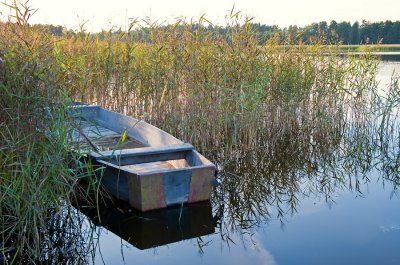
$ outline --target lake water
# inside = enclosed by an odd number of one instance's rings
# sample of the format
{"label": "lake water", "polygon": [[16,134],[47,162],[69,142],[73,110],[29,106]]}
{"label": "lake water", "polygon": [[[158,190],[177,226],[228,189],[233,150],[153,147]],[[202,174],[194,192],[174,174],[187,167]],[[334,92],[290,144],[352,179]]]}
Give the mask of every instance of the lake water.
{"label": "lake water", "polygon": [[[279,156],[272,158],[263,153],[243,154],[222,168],[220,178],[222,183],[213,198],[212,202],[141,215],[130,212],[127,208],[104,207],[100,210],[81,208],[82,226],[91,233],[91,241],[84,243],[93,245],[90,260],[96,264],[250,264],[400,264],[400,194],[398,187],[400,180],[398,164],[400,160],[398,140],[394,139],[388,153],[377,160],[377,165],[373,165],[368,156],[378,148],[369,146],[372,140],[367,135],[367,141],[357,147],[358,152],[335,151],[331,158],[330,146],[312,161],[305,161],[306,169],[292,169],[297,162],[281,163]],[[400,73],[400,55],[392,57],[383,57],[378,73],[379,87],[387,88],[394,70]],[[238,186],[233,183],[224,183],[229,177],[241,179]],[[350,141],[347,145],[342,143],[336,146],[338,150],[348,148]],[[96,216],[100,213],[102,226]],[[275,165],[269,161],[276,159]],[[271,164],[276,168],[271,170]],[[253,183],[252,178],[258,180]]]}

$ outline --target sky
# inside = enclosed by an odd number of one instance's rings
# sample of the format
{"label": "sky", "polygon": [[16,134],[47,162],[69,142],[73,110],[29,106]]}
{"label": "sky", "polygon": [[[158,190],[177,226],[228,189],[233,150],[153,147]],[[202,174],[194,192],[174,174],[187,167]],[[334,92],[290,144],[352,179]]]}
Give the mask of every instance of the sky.
{"label": "sky", "polygon": [[[203,0],[199,1],[179,0],[59,0],[29,0],[30,6],[39,10],[31,17],[30,23],[52,24],[64,26],[70,29],[77,29],[80,23],[86,22],[85,27],[88,31],[95,32],[103,29],[107,30],[114,26],[123,27],[127,25],[131,18],[149,19],[162,23],[172,22],[181,17],[185,17],[189,22],[192,18],[195,22],[204,13],[206,18],[214,24],[225,25],[225,18],[233,6],[244,15],[255,17],[253,21],[269,25],[276,25],[283,27],[294,25],[303,26],[314,22],[335,20],[339,21],[360,22],[364,19],[371,21],[400,20],[400,0],[382,0],[378,1],[364,0],[272,0]],[[2,20],[7,19],[8,8],[1,6]],[[10,2],[12,0],[4,0]]]}

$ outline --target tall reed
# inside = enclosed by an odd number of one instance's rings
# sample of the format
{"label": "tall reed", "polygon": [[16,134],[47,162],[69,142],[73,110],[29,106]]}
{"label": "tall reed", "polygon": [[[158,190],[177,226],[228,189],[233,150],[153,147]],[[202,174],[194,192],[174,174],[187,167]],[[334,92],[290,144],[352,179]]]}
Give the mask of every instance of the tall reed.
{"label": "tall reed", "polygon": [[58,80],[62,80],[62,85],[75,100],[98,104],[110,109],[129,115],[142,117],[148,121],[199,147],[214,146],[218,147],[247,139],[245,144],[252,149],[258,143],[251,141],[267,113],[297,109],[305,115],[322,108],[341,108],[341,103],[357,97],[359,101],[363,100],[373,81],[376,65],[372,59],[362,60],[342,58],[330,54],[330,47],[325,45],[323,39],[316,40],[314,45],[293,45],[289,39],[287,45],[278,38],[273,38],[263,46],[259,46],[258,37],[249,25],[251,19],[232,12],[227,19],[228,36],[222,36],[215,32],[206,29],[208,21],[202,18],[195,24],[180,20],[173,26],[164,26],[148,22],[143,30],[148,31],[149,40],[145,41],[137,39],[138,24],[132,24],[128,32],[104,32],[101,37],[84,32],[59,39],[54,46],[54,58],[60,71]]}
{"label": "tall reed", "polygon": [[[15,15],[14,22],[0,24],[0,46],[2,50],[3,72],[0,81],[0,188],[0,262],[11,262],[17,260],[28,262],[32,258],[40,256],[42,246],[47,238],[51,237],[47,228],[49,221],[62,214],[62,203],[70,204],[75,197],[85,193],[74,192],[78,182],[86,173],[79,170],[78,158],[79,154],[71,154],[68,148],[67,129],[68,129],[66,108],[68,100],[56,78],[59,77],[56,63],[53,56],[54,39],[40,32],[32,30],[28,23],[29,16],[32,11],[27,5],[10,5]],[[78,166],[72,168],[72,163]]]}

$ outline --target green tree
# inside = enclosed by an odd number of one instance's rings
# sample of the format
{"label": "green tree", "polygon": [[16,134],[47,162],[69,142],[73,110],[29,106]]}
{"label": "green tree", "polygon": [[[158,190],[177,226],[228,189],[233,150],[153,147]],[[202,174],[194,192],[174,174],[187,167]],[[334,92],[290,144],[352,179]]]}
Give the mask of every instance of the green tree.
{"label": "green tree", "polygon": [[351,28],[350,37],[350,43],[353,44],[359,44],[361,39],[360,36],[360,26],[358,22],[356,22],[358,21],[354,22]]}
{"label": "green tree", "polygon": [[340,40],[343,41],[344,44],[350,44],[350,36],[351,28],[352,28],[350,23],[348,22],[341,22],[337,24],[337,26],[336,31]]}

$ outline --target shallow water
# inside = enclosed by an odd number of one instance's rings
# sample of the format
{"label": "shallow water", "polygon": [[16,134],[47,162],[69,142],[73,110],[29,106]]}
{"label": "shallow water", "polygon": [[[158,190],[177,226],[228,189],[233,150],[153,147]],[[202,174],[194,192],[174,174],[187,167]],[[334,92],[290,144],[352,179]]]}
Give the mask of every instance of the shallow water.
{"label": "shallow water", "polygon": [[[346,149],[347,144],[328,144],[325,151],[317,154],[314,161],[305,156],[304,168],[290,168],[297,162],[282,163],[279,153],[274,165],[282,169],[271,170],[271,163],[264,153],[244,154],[223,167],[220,177],[223,183],[214,195],[211,204],[201,204],[182,209],[178,208],[146,215],[138,215],[125,208],[103,208],[100,213],[102,225],[98,225],[97,210],[80,209],[84,215],[78,213],[83,219],[82,228],[93,231],[95,235],[88,244],[92,244],[94,251],[90,260],[96,264],[279,264],[400,264],[400,211],[399,174],[396,163],[399,147],[395,146],[377,161],[378,166],[371,166],[368,155],[376,149],[370,142],[377,138],[372,135],[356,153],[340,151],[330,159],[330,149]],[[394,70],[400,73],[400,61],[384,60],[380,65],[378,76],[379,85],[383,90],[389,83]],[[234,177],[258,181],[241,182],[236,186]],[[229,175],[234,179],[227,184]],[[393,144],[399,143],[394,139]],[[289,152],[288,156],[295,155]]]}

